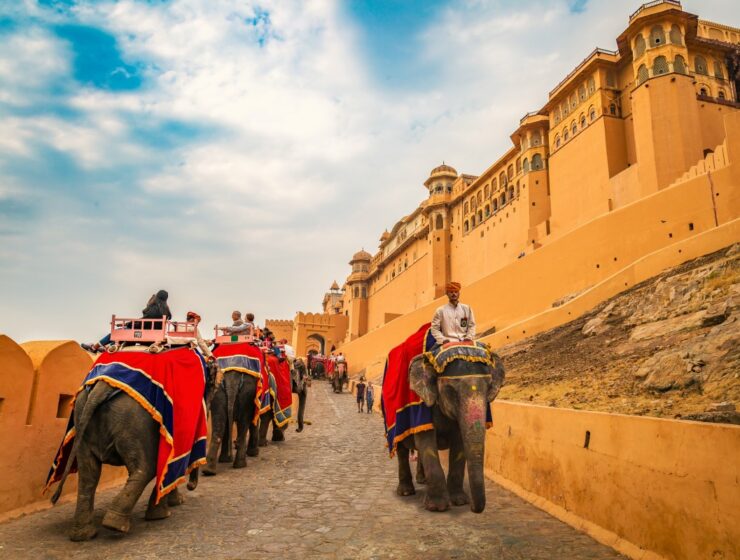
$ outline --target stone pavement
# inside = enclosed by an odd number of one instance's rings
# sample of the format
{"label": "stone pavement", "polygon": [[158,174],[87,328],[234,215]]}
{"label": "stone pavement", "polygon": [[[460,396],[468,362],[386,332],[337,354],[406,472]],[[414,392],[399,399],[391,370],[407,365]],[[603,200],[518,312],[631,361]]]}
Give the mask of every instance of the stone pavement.
{"label": "stone pavement", "polygon": [[[312,423],[300,434],[295,433],[295,425],[289,425],[285,442],[262,448],[258,458],[248,458],[248,467],[237,471],[224,464],[216,477],[202,478],[196,492],[185,492],[187,503],[172,510],[171,518],[153,523],[142,520],[147,500],[142,497],[135,511],[131,533],[123,536],[101,528],[95,541],[74,544],[65,537],[72,520],[74,505],[69,503],[0,525],[0,558],[47,560],[56,559],[178,558],[243,559],[274,557],[282,559],[336,558],[341,559],[406,558],[443,559],[453,558],[528,559],[612,559],[624,557],[553,518],[491,482],[487,486],[487,510],[476,516],[466,506],[443,513],[428,513],[422,508],[423,486],[412,497],[400,498],[395,493],[397,479],[396,460],[390,460],[384,446],[382,419],[376,414],[358,414],[351,394],[333,395],[327,382],[314,382],[310,392],[306,416]],[[98,522],[116,490],[99,493],[96,510]]]}

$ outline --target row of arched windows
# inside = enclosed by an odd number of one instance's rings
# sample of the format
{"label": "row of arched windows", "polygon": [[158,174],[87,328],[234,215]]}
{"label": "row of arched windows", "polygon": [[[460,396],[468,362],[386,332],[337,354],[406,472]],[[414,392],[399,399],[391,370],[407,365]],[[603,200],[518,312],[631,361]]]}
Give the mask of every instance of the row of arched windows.
{"label": "row of arched windows", "polygon": [[[657,56],[653,62],[652,69],[652,76],[658,76],[670,72],[669,64],[665,56]],[[701,75],[708,75],[708,68],[706,58],[697,55],[694,59],[694,73]],[[676,55],[672,64],[674,72],[684,74],[688,73],[686,61],[681,55]],[[650,74],[646,65],[642,64],[638,69],[636,78],[637,86],[648,80]],[[724,80],[723,64],[719,61],[715,59],[714,64],[714,74],[717,79]]]}
{"label": "row of arched windows", "polygon": [[[556,134],[554,141],[555,148],[559,148],[562,144],[578,133],[579,129],[579,124],[581,130],[585,129],[589,123],[596,120],[597,115],[595,107],[593,105],[588,108],[588,121],[585,113],[581,113],[579,116],[578,123],[574,119],[569,126],[564,128],[560,134]],[[612,104],[610,107],[611,114],[616,116],[616,105]]]}
{"label": "row of arched windows", "polygon": [[557,107],[555,109],[553,113],[553,120],[555,124],[557,124],[564,119],[582,103],[588,99],[596,91],[595,82],[595,78],[591,75],[584,84],[583,83],[566,99]]}
{"label": "row of arched windows", "polygon": [[[666,37],[664,28],[660,25],[652,26],[647,44],[643,34],[638,34],[634,41],[634,47],[633,55],[636,60],[643,55],[647,48],[658,47],[666,44]],[[672,44],[683,45],[683,35],[680,26],[673,24],[669,32],[669,39]]]}
{"label": "row of arched windows", "polygon": [[465,219],[463,223],[463,232],[467,233],[495,213],[509,202],[519,195],[519,185],[517,184],[516,192],[513,185],[508,188],[503,190],[500,195],[494,197],[491,201],[487,203],[483,209],[478,209],[469,219]]}

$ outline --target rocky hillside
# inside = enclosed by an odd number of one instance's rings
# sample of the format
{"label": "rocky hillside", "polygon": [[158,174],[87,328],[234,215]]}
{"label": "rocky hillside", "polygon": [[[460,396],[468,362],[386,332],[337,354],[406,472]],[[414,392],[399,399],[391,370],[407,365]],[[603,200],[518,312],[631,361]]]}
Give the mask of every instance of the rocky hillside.
{"label": "rocky hillside", "polygon": [[740,415],[734,408],[740,404],[740,243],[726,249],[685,263],[634,287],[605,302],[578,319],[552,330],[500,349],[507,369],[507,380],[499,398],[560,407],[740,424]]}

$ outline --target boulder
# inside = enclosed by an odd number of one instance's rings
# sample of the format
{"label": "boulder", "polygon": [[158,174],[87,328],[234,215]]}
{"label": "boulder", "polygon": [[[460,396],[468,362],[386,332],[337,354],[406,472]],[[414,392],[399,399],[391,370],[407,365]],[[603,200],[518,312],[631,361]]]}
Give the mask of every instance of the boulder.
{"label": "boulder", "polygon": [[637,379],[642,381],[645,388],[652,391],[663,392],[686,388],[700,383],[700,379],[694,369],[694,361],[690,358],[686,358],[686,354],[673,350],[669,350],[658,353],[647,359],[634,375]]}

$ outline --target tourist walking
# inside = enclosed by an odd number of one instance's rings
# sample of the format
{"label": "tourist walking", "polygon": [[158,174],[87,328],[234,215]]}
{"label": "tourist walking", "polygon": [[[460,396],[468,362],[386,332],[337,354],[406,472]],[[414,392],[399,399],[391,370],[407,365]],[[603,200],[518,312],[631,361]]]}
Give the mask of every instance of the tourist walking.
{"label": "tourist walking", "polygon": [[374,402],[374,388],[372,382],[368,382],[367,386],[365,390],[366,395],[367,413],[371,415],[372,411]]}
{"label": "tourist walking", "polygon": [[366,386],[364,382],[364,377],[361,377],[356,387],[357,403],[358,409],[358,413],[364,412],[363,410],[365,399],[365,392]]}

